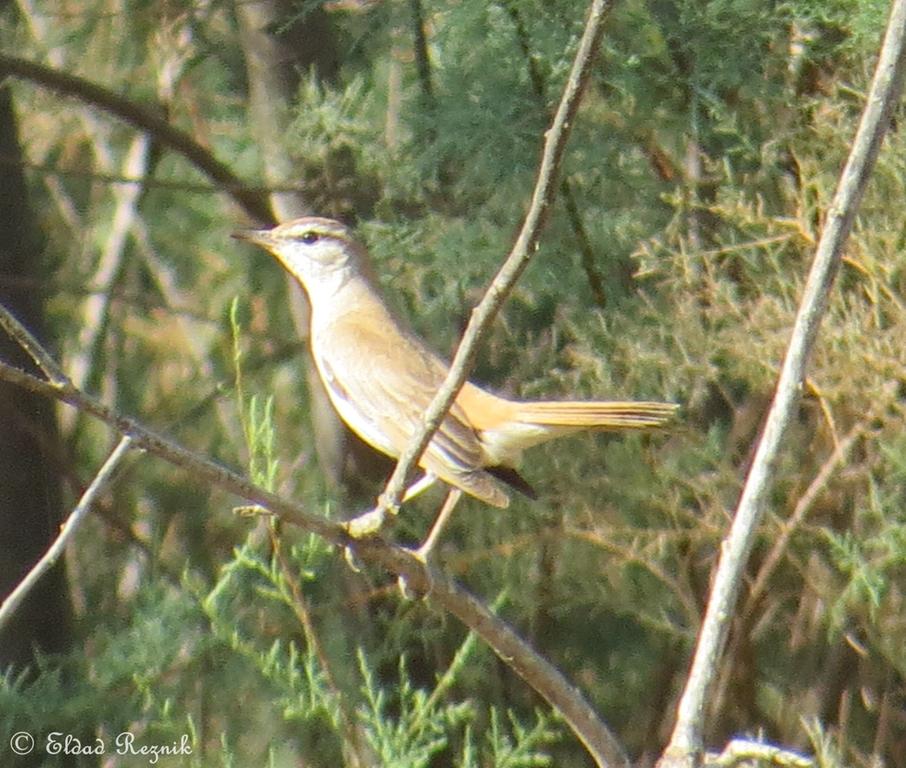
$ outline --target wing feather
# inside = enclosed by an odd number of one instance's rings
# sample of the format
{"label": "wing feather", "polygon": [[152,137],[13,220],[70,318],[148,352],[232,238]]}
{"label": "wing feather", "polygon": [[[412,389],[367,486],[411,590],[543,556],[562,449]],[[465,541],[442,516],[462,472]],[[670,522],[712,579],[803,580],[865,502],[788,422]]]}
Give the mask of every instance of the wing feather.
{"label": "wing feather", "polygon": [[[397,458],[419,425],[423,414],[446,376],[447,366],[415,337],[396,327],[375,328],[373,323],[353,312],[346,312],[313,339],[315,358],[334,405],[351,428],[376,448]],[[478,433],[460,406],[455,402],[425,452],[420,464],[443,480],[495,506],[506,506],[508,498],[499,483],[483,469],[485,459]]]}

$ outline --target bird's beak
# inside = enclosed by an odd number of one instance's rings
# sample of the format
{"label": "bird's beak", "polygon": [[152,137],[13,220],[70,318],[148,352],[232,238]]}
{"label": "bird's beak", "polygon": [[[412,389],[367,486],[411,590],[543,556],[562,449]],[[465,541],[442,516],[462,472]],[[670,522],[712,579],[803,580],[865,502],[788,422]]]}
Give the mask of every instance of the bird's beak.
{"label": "bird's beak", "polygon": [[272,244],[274,240],[270,229],[243,229],[235,231],[231,234],[233,238],[266,247]]}

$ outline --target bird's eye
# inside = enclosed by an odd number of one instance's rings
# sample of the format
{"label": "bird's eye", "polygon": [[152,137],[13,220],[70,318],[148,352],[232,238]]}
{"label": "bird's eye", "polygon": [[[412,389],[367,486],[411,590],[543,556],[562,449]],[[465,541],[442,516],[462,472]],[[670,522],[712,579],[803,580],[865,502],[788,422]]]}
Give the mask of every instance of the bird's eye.
{"label": "bird's eye", "polygon": [[312,231],[308,231],[303,233],[300,239],[304,243],[309,245],[314,243],[318,241],[320,237],[317,232]]}

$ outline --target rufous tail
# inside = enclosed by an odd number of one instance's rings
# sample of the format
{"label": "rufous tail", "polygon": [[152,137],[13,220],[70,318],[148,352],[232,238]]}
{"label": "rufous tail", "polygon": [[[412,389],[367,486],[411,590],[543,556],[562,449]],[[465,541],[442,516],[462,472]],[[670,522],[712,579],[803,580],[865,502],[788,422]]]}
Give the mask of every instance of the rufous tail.
{"label": "rufous tail", "polygon": [[526,424],[555,427],[571,427],[581,429],[642,429],[660,427],[674,416],[678,408],[675,404],[658,402],[576,401],[559,402],[550,401],[546,402],[526,402],[518,403],[515,421]]}

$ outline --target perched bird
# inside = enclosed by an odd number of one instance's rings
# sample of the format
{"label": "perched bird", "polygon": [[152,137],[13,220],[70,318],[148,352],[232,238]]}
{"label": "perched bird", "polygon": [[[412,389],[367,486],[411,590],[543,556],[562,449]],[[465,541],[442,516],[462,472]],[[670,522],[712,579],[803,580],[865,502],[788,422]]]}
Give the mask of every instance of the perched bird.
{"label": "perched bird", "polygon": [[[311,305],[311,346],[316,366],[332,403],[346,424],[367,443],[393,458],[398,458],[420,425],[423,414],[447,375],[448,365],[389,310],[370,274],[367,252],[341,223],[327,218],[303,217],[269,229],[243,230],[233,236],[266,248],[305,289]],[[430,534],[417,553],[426,558],[462,491],[496,507],[507,507],[511,488],[534,498],[534,491],[516,470],[524,450],[542,442],[587,429],[610,430],[645,429],[660,426],[674,415],[677,405],[659,402],[581,401],[523,401],[504,399],[467,381],[419,461],[425,474],[407,489],[404,502],[439,480],[451,488]]]}

